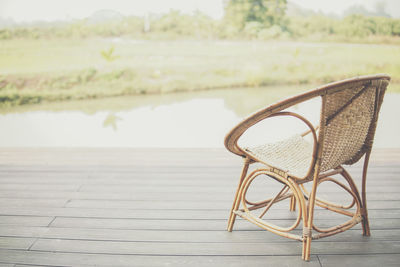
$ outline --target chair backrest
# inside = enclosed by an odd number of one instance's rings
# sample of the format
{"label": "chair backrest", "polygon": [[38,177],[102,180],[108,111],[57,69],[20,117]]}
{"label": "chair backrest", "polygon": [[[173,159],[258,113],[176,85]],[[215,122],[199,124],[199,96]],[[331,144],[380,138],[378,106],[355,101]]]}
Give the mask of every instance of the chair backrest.
{"label": "chair backrest", "polygon": [[349,81],[335,85],[327,89],[322,97],[321,121],[319,137],[319,146],[322,150],[319,154],[321,158],[320,167],[320,171],[326,171],[330,169],[335,168],[342,164],[352,164],[358,161],[367,151],[371,149],[375,132],[378,117],[378,113],[382,103],[384,94],[390,78],[387,76],[370,76],[370,78],[353,79]]}

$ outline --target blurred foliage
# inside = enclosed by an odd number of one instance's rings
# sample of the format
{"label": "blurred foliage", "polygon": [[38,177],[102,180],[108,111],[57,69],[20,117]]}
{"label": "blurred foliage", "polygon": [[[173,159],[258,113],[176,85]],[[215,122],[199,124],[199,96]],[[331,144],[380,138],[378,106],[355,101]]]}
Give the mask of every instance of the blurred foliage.
{"label": "blurred foliage", "polygon": [[101,50],[100,53],[103,58],[108,62],[111,62],[117,59],[120,56],[115,55],[114,52],[115,48],[116,47],[112,46],[107,50]]}
{"label": "blurred foliage", "polygon": [[226,2],[225,17],[221,20],[214,19],[200,12],[190,15],[184,14],[173,10],[166,14],[161,15],[149,14],[146,18],[131,16],[115,20],[94,23],[87,19],[57,25],[47,24],[39,26],[22,26],[0,29],[0,40],[17,39],[25,39],[77,38],[106,37],[104,38],[120,37],[157,40],[176,39],[240,39],[247,40],[251,39],[266,40],[272,39],[325,41],[374,42],[386,42],[388,38],[392,38],[397,43],[400,36],[400,19],[356,14],[348,15],[343,18],[334,18],[317,14],[307,15],[285,15],[286,0],[232,0]]}
{"label": "blurred foliage", "polygon": [[373,36],[387,36],[400,37],[400,19],[395,19],[384,17],[370,17],[362,15],[354,14],[341,19],[335,19],[319,15],[307,17],[291,17],[288,29],[290,36],[298,38],[305,37],[318,34],[323,37],[343,37],[349,40],[354,39],[357,41],[361,38],[367,38]]}
{"label": "blurred foliage", "polygon": [[[293,42],[235,41],[140,41],[122,40],[113,44],[113,40],[81,40],[57,39],[53,40],[8,40],[0,43],[0,108],[35,103],[79,99],[88,99],[141,94],[158,94],[174,92],[186,92],[222,88],[255,87],[285,85],[322,84],[354,76],[379,73],[388,73],[392,78],[389,90],[399,92],[400,76],[400,47],[396,45],[378,45],[327,43]],[[98,52],[112,44],[118,52],[119,59],[110,64],[101,57]]]}
{"label": "blurred foliage", "polygon": [[[329,17],[314,13],[305,15],[298,14],[285,15],[286,0],[231,0],[225,2],[226,14],[222,20],[215,20],[200,12],[190,15],[174,11],[162,15],[148,14],[145,18],[130,16],[107,21],[79,20],[70,23],[34,25],[0,29],[0,107],[62,100],[85,99],[141,94],[153,94],[246,86],[251,87],[287,84],[321,84],[352,76],[379,73],[389,73],[392,77],[391,90],[400,92],[400,46],[391,44],[400,44],[400,20],[386,17],[352,14],[342,18]],[[345,44],[341,42],[380,43],[383,45]],[[264,42],[269,40],[279,40],[282,42]],[[111,116],[108,124],[113,125]],[[316,44],[308,41],[321,42]]]}
{"label": "blurred foliage", "polygon": [[285,0],[232,0],[227,2],[225,9],[225,19],[227,23],[231,23],[236,27],[241,30],[247,27],[249,23],[253,25],[256,23],[262,28],[268,28],[274,25],[284,25],[284,18],[287,1]]}

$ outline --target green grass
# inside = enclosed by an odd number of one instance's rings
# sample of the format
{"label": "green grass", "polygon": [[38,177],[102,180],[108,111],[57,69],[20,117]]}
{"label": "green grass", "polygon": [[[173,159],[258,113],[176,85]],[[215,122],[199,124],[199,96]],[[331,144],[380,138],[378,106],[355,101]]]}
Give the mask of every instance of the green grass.
{"label": "green grass", "polygon": [[[151,94],[224,88],[306,84],[321,84],[358,75],[386,73],[392,76],[390,91],[400,93],[400,47],[395,45],[381,45],[322,43],[239,41],[140,41],[120,39],[114,42],[110,39],[67,40],[63,39],[39,40],[19,40],[14,39],[0,42],[0,106],[4,107],[34,103],[78,99],[87,99],[140,94]],[[106,60],[103,55],[112,49],[113,60]]]}
{"label": "green grass", "polygon": [[[105,110],[115,112],[128,111],[134,108],[149,107],[155,107],[161,105],[167,105],[185,102],[196,98],[207,99],[223,99],[225,105],[239,116],[243,117],[268,105],[283,99],[300,91],[308,90],[316,87],[311,85],[282,85],[282,86],[247,88],[220,89],[195,91],[182,93],[154,94],[110,97],[93,99],[64,101],[60,102],[45,102],[38,105],[22,105],[5,108],[0,108],[0,114],[15,113],[22,113],[30,111],[78,111],[88,114],[93,114],[97,112]],[[242,100],[246,98],[246,102]]]}

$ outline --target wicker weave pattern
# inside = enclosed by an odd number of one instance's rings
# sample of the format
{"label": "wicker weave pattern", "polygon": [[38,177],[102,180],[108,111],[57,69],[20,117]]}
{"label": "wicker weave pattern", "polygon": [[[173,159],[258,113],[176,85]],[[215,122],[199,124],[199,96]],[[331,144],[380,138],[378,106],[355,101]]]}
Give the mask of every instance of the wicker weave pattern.
{"label": "wicker weave pattern", "polygon": [[[326,96],[325,115],[325,120],[328,120],[324,130],[323,147],[321,167],[321,171],[325,171],[336,167],[351,160],[360,153],[363,148],[374,114],[375,93],[376,88],[371,86],[370,87],[352,88]],[[346,107],[342,108],[346,103],[350,103]],[[351,103],[348,102],[352,99]]]}
{"label": "wicker weave pattern", "polygon": [[297,177],[304,177],[307,173],[312,160],[312,156],[313,148],[311,143],[307,142],[304,138],[299,135],[295,135],[290,138],[279,142],[266,144],[250,148],[244,149],[255,158],[267,165],[279,169]]}

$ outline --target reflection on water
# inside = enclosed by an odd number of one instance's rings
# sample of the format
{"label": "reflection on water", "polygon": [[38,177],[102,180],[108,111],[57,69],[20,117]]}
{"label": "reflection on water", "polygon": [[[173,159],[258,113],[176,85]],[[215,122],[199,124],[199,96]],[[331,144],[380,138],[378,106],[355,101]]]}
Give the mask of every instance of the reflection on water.
{"label": "reflection on water", "polygon": [[[277,87],[279,88],[239,89],[209,91],[160,95],[151,95],[123,97],[99,100],[68,102],[26,107],[20,107],[1,112],[0,119],[0,147],[62,147],[66,146],[81,147],[222,147],[225,134],[236,124],[251,113],[298,91],[298,87]],[[398,121],[400,94],[390,94],[385,100],[382,110],[375,143],[376,147],[400,147],[400,143],[397,138],[400,133],[400,125]],[[296,131],[302,131],[303,124],[290,123],[271,120],[266,125],[261,125],[253,134],[252,130],[244,139],[262,142],[282,137]],[[304,114],[314,122],[317,122],[319,113],[319,101],[312,102],[295,108],[295,112]],[[293,125],[291,129],[286,129],[287,125]]]}
{"label": "reflection on water", "polygon": [[113,113],[110,113],[105,119],[103,123],[103,127],[112,127],[112,130],[113,128],[115,132],[117,129],[117,122],[118,120],[122,120],[122,118],[117,116]]}

